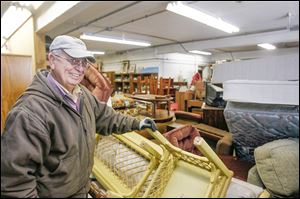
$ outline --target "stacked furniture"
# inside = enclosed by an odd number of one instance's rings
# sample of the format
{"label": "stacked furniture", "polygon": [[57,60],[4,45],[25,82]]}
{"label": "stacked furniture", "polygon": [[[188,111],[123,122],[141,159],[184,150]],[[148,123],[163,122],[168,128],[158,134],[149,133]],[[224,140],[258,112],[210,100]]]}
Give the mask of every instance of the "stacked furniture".
{"label": "stacked furniture", "polygon": [[[257,172],[252,172],[256,169],[251,170],[251,177],[256,173],[261,180],[261,186],[265,187],[273,196],[290,197],[299,194],[299,183],[292,178],[299,175],[299,164],[293,164],[293,169],[289,171],[283,171],[281,168],[290,168],[289,164],[292,162],[299,162],[299,145],[293,144],[293,147],[285,148],[284,152],[270,150],[268,144],[272,143],[271,146],[275,149],[281,147],[281,141],[295,139],[297,143],[299,139],[299,54],[281,55],[280,56],[221,64],[215,66],[212,81],[214,83],[222,83],[224,91],[223,97],[227,102],[224,112],[224,116],[229,129],[233,136],[233,144],[238,158],[244,160],[257,164]],[[287,184],[294,189],[291,191],[286,191]],[[266,176],[273,176],[272,180],[264,178]],[[262,163],[261,160],[265,160],[271,164]],[[281,178],[287,172],[289,177]],[[283,157],[289,154],[288,158],[283,161]],[[274,186],[279,184],[284,186]]]}
{"label": "stacked furniture", "polygon": [[[227,150],[217,150],[216,153],[219,157],[229,169],[233,171],[234,173],[231,183],[227,192],[226,197],[233,198],[245,198],[268,197],[269,195],[267,191],[260,187],[246,182],[248,170],[254,165],[252,165],[245,161],[237,160],[232,156],[228,155],[222,155]],[[199,124],[195,126],[189,125],[184,125],[180,127],[174,129],[163,134],[170,143],[176,147],[188,152],[201,156],[204,155],[193,145],[193,141],[197,138],[196,137],[200,136],[205,138],[207,135],[213,139],[219,139],[229,138],[227,142],[231,142],[230,136],[225,136],[231,134],[227,132],[222,132],[222,130],[214,128],[204,124]],[[223,142],[220,140],[219,140],[218,144]],[[216,148],[222,148],[220,145]]]}
{"label": "stacked furniture", "polygon": [[238,157],[245,160],[254,161],[253,153],[255,148],[271,141],[279,139],[284,139],[290,137],[299,137],[299,81],[260,81],[238,80],[232,80],[224,83],[224,98],[228,100],[227,105],[224,111],[225,119],[229,128],[233,135],[234,143]]}

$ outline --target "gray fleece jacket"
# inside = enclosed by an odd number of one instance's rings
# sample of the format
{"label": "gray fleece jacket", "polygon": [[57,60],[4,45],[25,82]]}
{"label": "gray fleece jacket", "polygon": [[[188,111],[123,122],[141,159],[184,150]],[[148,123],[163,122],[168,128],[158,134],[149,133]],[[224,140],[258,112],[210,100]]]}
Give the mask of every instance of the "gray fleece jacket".
{"label": "gray fleece jacket", "polygon": [[81,86],[83,91],[80,101],[80,111],[78,112],[65,102],[61,96],[54,90],[48,82],[47,77],[48,71],[41,71],[34,78],[32,83],[16,103],[9,113],[6,121],[5,128],[1,137],[1,197],[72,197],[81,196],[87,193],[90,185],[89,178],[93,164],[93,160],[95,140],[95,133],[97,132],[103,135],[108,135],[112,133],[121,133],[139,129],[139,121],[131,117],[120,114],[105,104],[98,101],[85,87]]}

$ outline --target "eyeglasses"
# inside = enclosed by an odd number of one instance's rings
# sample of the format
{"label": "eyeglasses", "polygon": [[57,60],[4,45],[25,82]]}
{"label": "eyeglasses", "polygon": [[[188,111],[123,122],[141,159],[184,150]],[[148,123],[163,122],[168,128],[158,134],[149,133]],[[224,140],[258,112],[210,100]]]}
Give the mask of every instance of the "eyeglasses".
{"label": "eyeglasses", "polygon": [[60,56],[56,54],[52,54],[55,56],[63,59],[69,62],[73,67],[80,66],[85,70],[89,68],[90,64],[86,58],[68,58]]}

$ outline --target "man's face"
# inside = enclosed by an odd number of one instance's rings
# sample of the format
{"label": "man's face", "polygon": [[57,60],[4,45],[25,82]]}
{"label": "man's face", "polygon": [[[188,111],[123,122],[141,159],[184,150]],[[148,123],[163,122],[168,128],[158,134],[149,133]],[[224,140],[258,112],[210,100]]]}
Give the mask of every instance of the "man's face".
{"label": "man's face", "polygon": [[84,77],[84,72],[88,65],[87,61],[84,57],[83,59],[79,58],[73,58],[69,56],[65,53],[61,51],[61,53],[50,53],[49,56],[50,66],[52,70],[52,74],[55,79],[69,91],[72,92],[75,86],[81,82]]}

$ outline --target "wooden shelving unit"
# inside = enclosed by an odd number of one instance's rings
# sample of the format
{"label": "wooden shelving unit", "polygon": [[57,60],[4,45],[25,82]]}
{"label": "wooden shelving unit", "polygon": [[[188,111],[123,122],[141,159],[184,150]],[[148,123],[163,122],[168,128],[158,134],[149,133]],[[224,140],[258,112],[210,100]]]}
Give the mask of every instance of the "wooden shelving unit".
{"label": "wooden shelving unit", "polygon": [[142,80],[143,80],[147,77],[148,78],[152,75],[156,77],[159,75],[156,73],[124,73],[106,72],[102,72],[105,76],[109,78],[114,88],[114,91],[119,92],[132,94],[134,92],[138,92],[139,84],[139,79]]}

